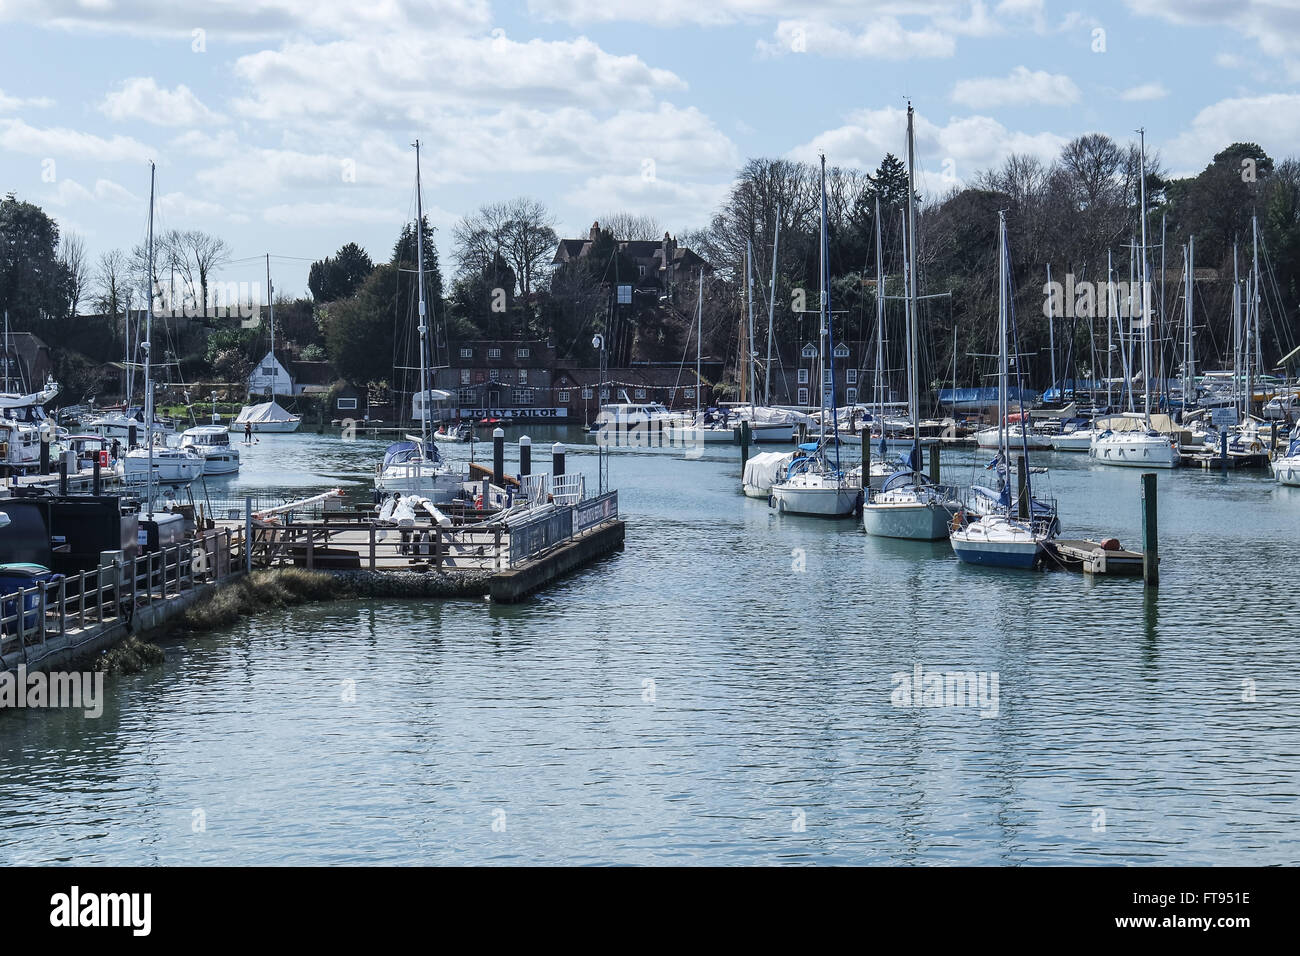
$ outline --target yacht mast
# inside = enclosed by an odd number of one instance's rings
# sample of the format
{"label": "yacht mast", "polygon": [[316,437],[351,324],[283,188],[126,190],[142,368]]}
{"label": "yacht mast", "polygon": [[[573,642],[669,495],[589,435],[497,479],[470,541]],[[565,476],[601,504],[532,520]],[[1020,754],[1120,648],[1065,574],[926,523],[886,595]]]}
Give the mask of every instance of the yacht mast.
{"label": "yacht mast", "polygon": [[999,221],[998,281],[999,285],[998,302],[999,343],[998,430],[999,453],[1006,466],[1008,482],[1012,480],[1012,473],[1007,436],[1007,424],[1008,404],[1007,393],[1008,371],[1007,339],[1006,252],[1006,228],[1005,211],[999,210]]}
{"label": "yacht mast", "polygon": [[1188,408],[1189,396],[1194,404],[1196,397],[1194,339],[1194,308],[1193,304],[1194,288],[1194,237],[1189,237],[1187,252],[1187,270],[1185,294],[1186,330],[1186,351],[1184,367],[1183,408]]}
{"label": "yacht mast", "polygon": [[[875,217],[876,297],[876,313],[877,331],[875,371],[875,388],[877,399],[877,415],[880,426],[882,439],[885,435],[883,360],[884,352],[884,324],[885,312],[882,234],[879,193],[875,198]],[[870,440],[869,433],[863,440]]]}
{"label": "yacht mast", "polygon": [[423,225],[420,167],[420,143],[418,138],[415,142],[417,165],[417,217],[414,234],[417,256],[417,285],[419,322],[417,343],[420,355],[420,393],[421,441],[426,444],[430,441],[428,413],[429,389],[427,379],[428,374],[425,351],[425,343],[427,332],[424,286]]}
{"label": "yacht mast", "polygon": [[695,393],[695,425],[697,429],[702,426],[700,397],[702,389],[702,376],[701,372],[702,352],[702,293],[703,273],[702,266],[699,272],[697,298],[697,351]]}
{"label": "yacht mast", "polygon": [[1233,363],[1232,386],[1233,405],[1240,413],[1241,407],[1240,395],[1241,391],[1240,383],[1242,350],[1241,304],[1242,300],[1238,266],[1238,249],[1236,240],[1233,242],[1233,287],[1232,310],[1233,334]]}
{"label": "yacht mast", "polygon": [[919,468],[921,463],[919,428],[918,377],[917,367],[919,354],[918,341],[918,328],[919,322],[917,290],[915,216],[914,125],[914,111],[909,101],[907,118],[908,178],[907,217],[909,286],[908,293],[909,318],[908,322],[909,352],[908,386],[909,390],[909,409],[913,433],[912,468]]}
{"label": "yacht mast", "polygon": [[153,442],[154,395],[151,374],[151,345],[152,311],[154,288],[154,204],[155,164],[150,162],[151,177],[147,251],[147,267],[148,285],[146,299],[146,324],[144,341],[140,344],[144,354],[145,412],[145,439],[147,444],[148,464],[146,479],[147,515],[152,520],[154,503],[153,486],[154,479]]}
{"label": "yacht mast", "polygon": [[754,333],[754,291],[752,273],[752,262],[753,258],[752,241],[747,239],[746,262],[746,275],[748,323],[748,343],[750,374],[750,389],[751,425],[754,421],[754,398],[756,391],[756,359]]}
{"label": "yacht mast", "polygon": [[1114,348],[1113,337],[1113,329],[1117,311],[1114,285],[1112,255],[1108,249],[1107,283],[1107,410],[1111,412],[1113,403],[1112,388],[1113,353]]}
{"label": "yacht mast", "polygon": [[[1054,340],[1054,300],[1049,294],[1048,303],[1049,343],[1050,359],[1051,387],[1056,388],[1057,384],[1056,354]],[[1051,285],[1051,265],[1047,263],[1047,282],[1050,291]],[[1063,403],[1064,397],[1063,389],[1058,389],[1059,398]]]}
{"label": "yacht mast", "polygon": [[1141,296],[1143,323],[1143,367],[1144,389],[1144,417],[1147,428],[1151,428],[1150,413],[1151,392],[1150,383],[1152,364],[1151,335],[1151,308],[1149,290],[1149,279],[1147,269],[1147,220],[1145,182],[1145,148],[1144,129],[1139,129],[1140,137],[1140,219],[1141,232],[1140,265]]}
{"label": "yacht mast", "polygon": [[778,202],[775,218],[771,284],[769,302],[769,319],[767,335],[766,369],[764,395],[764,406],[770,405],[770,392],[772,365],[772,354],[774,323],[774,315],[777,275],[779,244],[780,206]]}
{"label": "yacht mast", "polygon": [[822,154],[820,163],[819,236],[819,362],[817,382],[820,394],[820,421],[819,444],[825,439],[827,408],[827,391],[825,382],[827,365],[827,322],[828,292],[826,279],[827,275],[827,245],[825,179],[825,158]]}
{"label": "yacht mast", "polygon": [[270,390],[272,403],[276,395],[277,363],[274,346],[275,340],[273,289],[269,264],[269,253],[266,253],[266,262],[267,293],[269,312],[270,348],[271,358],[271,383]]}

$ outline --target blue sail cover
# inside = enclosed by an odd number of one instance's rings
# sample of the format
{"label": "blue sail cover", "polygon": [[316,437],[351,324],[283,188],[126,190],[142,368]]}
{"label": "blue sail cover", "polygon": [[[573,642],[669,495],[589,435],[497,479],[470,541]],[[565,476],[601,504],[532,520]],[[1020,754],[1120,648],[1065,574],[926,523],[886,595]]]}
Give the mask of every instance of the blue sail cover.
{"label": "blue sail cover", "polygon": [[[938,393],[939,404],[953,406],[959,409],[979,409],[997,405],[998,401],[998,387],[983,387],[982,388],[940,389]],[[1008,405],[1021,402],[1027,405],[1036,404],[1040,394],[1032,390],[1015,387],[1009,387],[1007,391]]]}
{"label": "blue sail cover", "polygon": [[421,448],[421,443],[407,440],[393,443],[386,448],[382,467],[387,468],[392,465],[398,465],[416,461],[424,461],[439,462],[441,458],[436,445],[431,444],[426,455]]}

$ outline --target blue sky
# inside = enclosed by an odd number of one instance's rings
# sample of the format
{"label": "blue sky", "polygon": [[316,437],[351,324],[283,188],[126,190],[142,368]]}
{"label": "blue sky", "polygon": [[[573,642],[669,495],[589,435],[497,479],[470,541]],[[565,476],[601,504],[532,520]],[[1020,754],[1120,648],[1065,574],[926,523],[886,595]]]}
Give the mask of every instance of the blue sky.
{"label": "blue sky", "polygon": [[158,161],[158,226],[202,229],[225,236],[235,252],[223,280],[258,280],[258,256],[270,251],[278,290],[304,292],[308,262],[355,240],[382,259],[414,207],[412,140],[425,142],[425,204],[447,258],[452,224],[482,203],[527,193],[549,204],[561,235],[583,235],[592,219],[612,210],[649,214],[671,231],[704,225],[746,156],[780,155],[874,168],[885,151],[903,152],[903,111],[910,96],[918,113],[918,157],[926,192],[942,192],[1019,151],[1050,160],[1064,140],[1094,130],[1127,140],[1139,125],[1172,173],[1195,172],[1234,139],[1258,140],[1273,156],[1300,155],[1300,3],[1295,0],[976,0],[663,0],[635,5],[596,0],[393,0],[369,5],[343,0],[0,0],[0,189],[37,203],[85,241],[91,255],[140,242],[145,234],[149,158]]}

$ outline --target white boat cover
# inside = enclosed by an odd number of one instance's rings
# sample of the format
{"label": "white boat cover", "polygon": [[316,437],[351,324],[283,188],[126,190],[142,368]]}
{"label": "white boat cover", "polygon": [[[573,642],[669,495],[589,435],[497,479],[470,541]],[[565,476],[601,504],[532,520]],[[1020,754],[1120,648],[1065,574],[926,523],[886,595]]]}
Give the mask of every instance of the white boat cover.
{"label": "white boat cover", "polygon": [[287,422],[297,420],[298,416],[293,415],[274,401],[264,403],[244,406],[235,420],[236,424],[271,422]]}
{"label": "white boat cover", "polygon": [[742,481],[744,486],[760,489],[770,489],[775,482],[785,478],[787,469],[794,456],[793,452],[767,452],[757,454],[745,462]]}

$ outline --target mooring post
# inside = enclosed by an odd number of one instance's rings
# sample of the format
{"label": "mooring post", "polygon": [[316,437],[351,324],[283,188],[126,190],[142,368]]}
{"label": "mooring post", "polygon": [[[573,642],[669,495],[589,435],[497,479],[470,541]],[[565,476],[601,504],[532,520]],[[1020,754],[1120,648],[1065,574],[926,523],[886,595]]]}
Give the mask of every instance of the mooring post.
{"label": "mooring post", "polygon": [[1028,487],[1028,469],[1025,455],[1018,455],[1017,460],[1017,482],[1018,516],[1023,520],[1029,519],[1031,505]]}
{"label": "mooring post", "polygon": [[741,449],[741,460],[742,470],[749,457],[749,450],[751,434],[749,421],[745,420],[740,423],[740,427],[738,433]]}
{"label": "mooring post", "polygon": [[41,432],[40,453],[40,474],[45,475],[50,473],[50,444],[48,431],[43,428]]}
{"label": "mooring post", "polygon": [[1222,428],[1220,434],[1220,440],[1221,448],[1220,457],[1223,475],[1226,477],[1228,469],[1228,437],[1227,428]]}
{"label": "mooring post", "polygon": [[244,556],[245,570],[250,573],[252,569],[252,512],[251,497],[245,496],[244,546]]}
{"label": "mooring post", "polygon": [[498,427],[493,432],[493,458],[492,483],[498,487],[504,487],[504,430]]}
{"label": "mooring post", "polygon": [[564,444],[558,442],[553,444],[551,449],[552,459],[552,479],[556,478],[565,474],[565,466],[566,450]]}
{"label": "mooring post", "polygon": [[63,496],[68,496],[68,464],[66,456],[61,456],[59,463],[59,494]]}
{"label": "mooring post", "polygon": [[862,440],[861,469],[861,487],[868,490],[870,483],[871,447],[871,438],[870,429],[864,421],[863,429],[861,435]]}
{"label": "mooring post", "polygon": [[1276,420],[1271,423],[1270,430],[1270,456],[1275,459],[1277,457],[1278,437],[1278,423]]}
{"label": "mooring post", "polygon": [[520,477],[522,478],[531,474],[531,438],[524,434],[519,441],[519,453],[520,457],[519,472]]}
{"label": "mooring post", "polygon": [[101,466],[99,455],[97,453],[93,455],[92,466],[93,471],[92,478],[92,492],[94,496],[100,496],[102,489]]}
{"label": "mooring post", "polygon": [[1144,473],[1141,478],[1142,537],[1143,551],[1143,573],[1146,586],[1157,587],[1159,582],[1158,508],[1157,493],[1157,475],[1153,473]]}
{"label": "mooring post", "polygon": [[940,481],[940,445],[937,443],[930,446],[929,467],[929,476],[934,483],[938,484]]}

